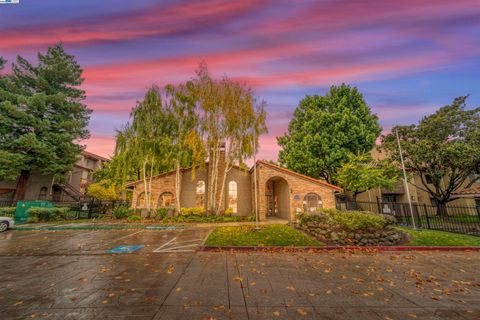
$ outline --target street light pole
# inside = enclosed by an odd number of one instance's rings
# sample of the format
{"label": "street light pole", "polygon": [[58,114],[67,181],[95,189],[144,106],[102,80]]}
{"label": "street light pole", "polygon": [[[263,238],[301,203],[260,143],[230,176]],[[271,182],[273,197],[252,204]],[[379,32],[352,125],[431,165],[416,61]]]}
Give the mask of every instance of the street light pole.
{"label": "street light pole", "polygon": [[254,164],[254,203],[255,217],[256,221],[255,228],[257,230],[259,230],[259,224],[258,205],[257,185],[256,158],[256,129],[254,125],[253,132],[253,146],[254,152],[253,156]]}
{"label": "street light pole", "polygon": [[402,150],[398,133],[398,129],[395,129],[396,137],[401,161],[403,176],[404,181],[404,185],[406,192],[408,200],[411,217],[412,219],[413,229],[417,229],[414,217],[410,194],[408,186],[407,177],[404,162]]}

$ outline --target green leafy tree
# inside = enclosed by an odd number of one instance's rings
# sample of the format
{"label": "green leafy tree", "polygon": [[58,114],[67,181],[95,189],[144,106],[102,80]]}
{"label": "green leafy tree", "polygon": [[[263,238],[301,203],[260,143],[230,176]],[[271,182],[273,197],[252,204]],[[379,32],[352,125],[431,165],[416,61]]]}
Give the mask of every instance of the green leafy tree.
{"label": "green leafy tree", "polygon": [[[46,54],[38,54],[38,64],[34,65],[25,59],[19,56],[12,66],[12,73],[0,77],[0,179],[18,179],[14,200],[20,200],[24,198],[28,179],[31,171],[36,170],[44,174],[53,174],[56,180],[63,179],[65,173],[71,170],[82,148],[76,141],[88,138],[89,134],[87,128],[90,111],[83,102],[86,94],[80,87],[83,81],[81,77],[82,69],[73,56],[66,53],[61,44],[48,48]],[[2,60],[0,65],[4,65],[6,61]]]}
{"label": "green leafy tree", "polygon": [[356,87],[351,87],[343,84],[339,86],[332,86],[325,96],[314,95],[306,97],[300,101],[289,124],[287,133],[283,136],[277,138],[279,144],[282,149],[279,153],[279,162],[290,169],[315,178],[322,178],[331,183],[336,183],[335,178],[338,168],[348,161],[348,155],[352,153],[356,154],[368,152],[372,149],[381,131],[377,116],[373,114],[361,94]]}
{"label": "green leafy tree", "polygon": [[[475,181],[469,179],[472,173],[480,171],[480,108],[466,109],[466,96],[454,98],[453,104],[444,106],[431,115],[424,117],[417,125],[401,126],[394,127],[391,133],[382,137],[382,148],[386,150],[392,161],[400,162],[400,157],[395,132],[398,131],[406,169],[417,175],[421,178],[421,185],[415,185],[418,189],[428,192],[438,205],[438,212],[441,216],[446,214],[446,204],[453,200],[452,193],[457,190],[470,187]],[[431,176],[432,183],[427,183],[426,176]]]}
{"label": "green leafy tree", "polygon": [[119,198],[117,191],[114,184],[109,180],[101,180],[101,181],[90,184],[87,188],[87,195],[95,198],[99,200],[105,200],[109,201],[114,200],[118,200]]}
{"label": "green leafy tree", "polygon": [[399,176],[399,170],[389,161],[385,161],[374,160],[369,153],[368,153],[358,155],[350,154],[348,161],[337,171],[336,180],[339,186],[345,190],[351,192],[354,200],[356,200],[358,194],[365,192],[376,187],[383,187],[388,189],[392,189],[398,180]]}

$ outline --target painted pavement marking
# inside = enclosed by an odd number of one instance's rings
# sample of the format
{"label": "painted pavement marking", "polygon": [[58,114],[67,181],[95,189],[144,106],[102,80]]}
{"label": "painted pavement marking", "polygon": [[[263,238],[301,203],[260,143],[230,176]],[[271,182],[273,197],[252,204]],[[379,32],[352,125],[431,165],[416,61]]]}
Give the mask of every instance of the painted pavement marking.
{"label": "painted pavement marking", "polygon": [[106,253],[130,253],[139,250],[144,247],[146,247],[143,245],[122,245],[106,251],[108,252]]}
{"label": "painted pavement marking", "polygon": [[145,230],[142,230],[135,232],[121,237],[113,240],[109,243],[111,243],[121,240],[139,233],[143,232]]}
{"label": "painted pavement marking", "polygon": [[153,252],[157,253],[176,252],[192,252],[196,251],[195,249],[202,243],[203,239],[194,239],[182,241],[176,241],[177,237],[174,237],[153,251]]}

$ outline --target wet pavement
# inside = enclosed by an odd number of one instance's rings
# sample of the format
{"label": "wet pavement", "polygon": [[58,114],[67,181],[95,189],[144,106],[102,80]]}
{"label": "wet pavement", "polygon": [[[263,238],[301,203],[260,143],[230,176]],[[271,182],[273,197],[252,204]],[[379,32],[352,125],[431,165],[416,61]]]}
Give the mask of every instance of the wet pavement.
{"label": "wet pavement", "polygon": [[[480,319],[480,254],[476,252],[374,252],[352,253],[332,252],[310,253],[240,253],[195,251],[213,228],[191,228],[176,230],[13,231],[0,234],[0,319],[279,319]],[[118,246],[141,246],[130,253],[107,253]]]}

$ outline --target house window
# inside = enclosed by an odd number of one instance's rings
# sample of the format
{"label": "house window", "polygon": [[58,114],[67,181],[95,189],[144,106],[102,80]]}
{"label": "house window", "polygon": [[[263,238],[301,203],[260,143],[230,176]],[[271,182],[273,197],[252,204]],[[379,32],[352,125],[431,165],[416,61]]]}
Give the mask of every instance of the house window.
{"label": "house window", "polygon": [[165,192],[161,194],[159,198],[158,205],[160,207],[174,207],[175,205],[175,199],[173,194],[169,192]]}
{"label": "house window", "polygon": [[425,178],[427,184],[433,184],[433,179],[431,175],[427,174],[426,173]]}
{"label": "house window", "polygon": [[382,198],[382,202],[390,203],[394,203],[398,201],[397,200],[396,195],[383,195]]}
{"label": "house window", "polygon": [[205,205],[205,183],[203,180],[199,180],[197,183],[196,188],[196,206],[199,207],[204,207]]}
{"label": "house window", "polygon": [[304,212],[314,212],[322,208],[322,203],[321,199],[319,195],[315,193],[308,193],[304,198],[303,204],[304,208]]}
{"label": "house window", "polygon": [[137,201],[137,202],[136,206],[140,208],[145,208],[145,193],[143,192],[138,196]]}
{"label": "house window", "polygon": [[228,208],[231,209],[232,209],[233,213],[237,213],[237,183],[234,181],[230,181],[228,187]]}
{"label": "house window", "polygon": [[46,200],[47,196],[48,188],[46,187],[42,187],[40,190],[38,197],[38,200]]}

